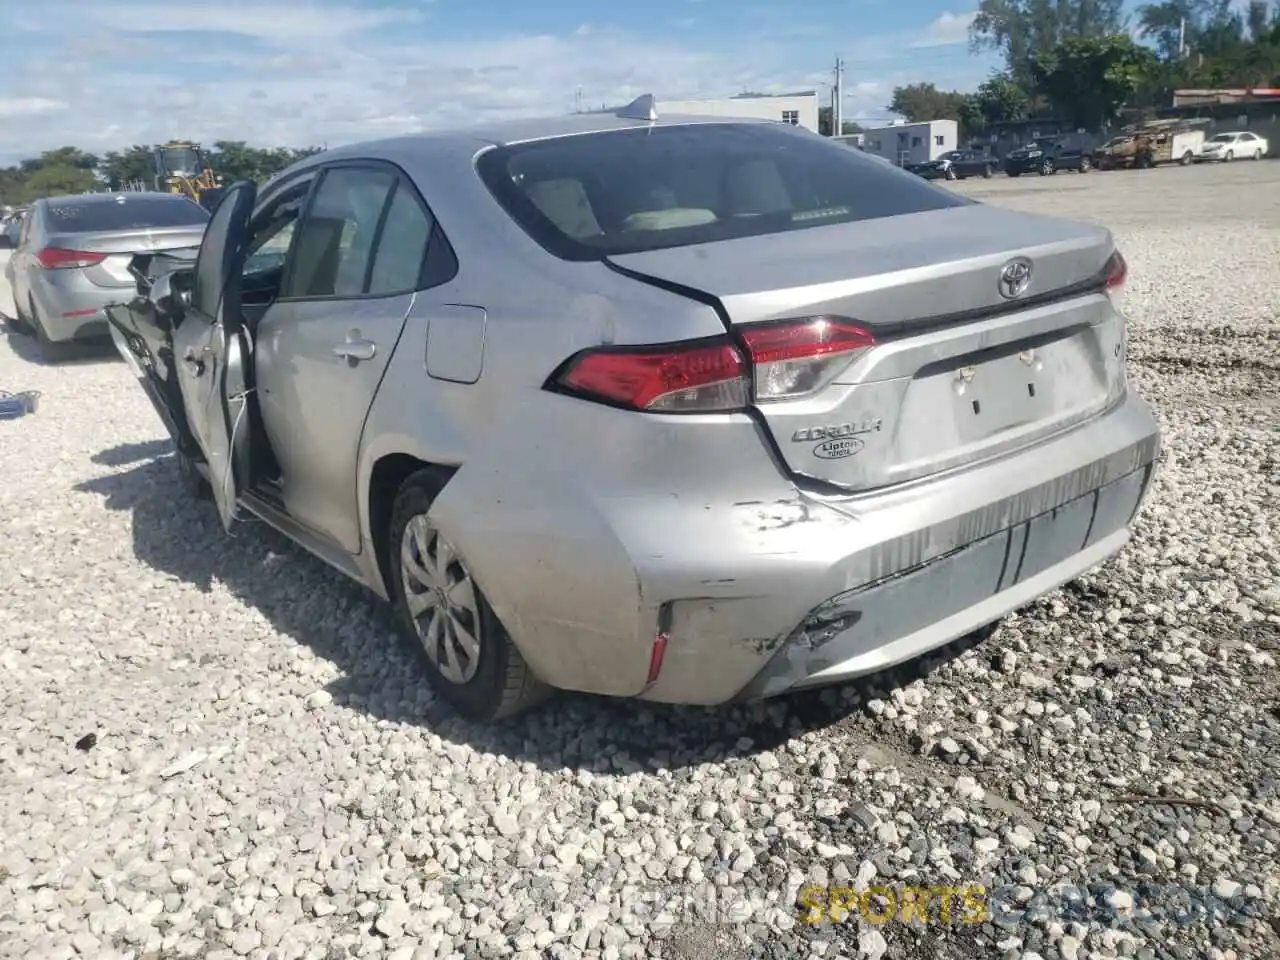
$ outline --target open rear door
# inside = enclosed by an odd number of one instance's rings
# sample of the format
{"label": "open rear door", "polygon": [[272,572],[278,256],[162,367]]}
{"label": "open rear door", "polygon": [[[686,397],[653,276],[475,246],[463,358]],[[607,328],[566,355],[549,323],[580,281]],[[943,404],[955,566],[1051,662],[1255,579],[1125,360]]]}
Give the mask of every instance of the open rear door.
{"label": "open rear door", "polygon": [[243,255],[256,189],[253,183],[240,181],[228,188],[207,226],[194,269],[190,301],[185,318],[174,333],[174,355],[179,385],[194,437],[208,466],[214,498],[225,528],[230,529],[236,518],[238,501],[250,478],[248,398],[253,386],[251,346],[241,313],[239,268]]}
{"label": "open rear door", "polygon": [[184,295],[189,294],[192,270],[198,251],[198,247],[135,254],[127,267],[137,280],[137,295],[128,301],[108,305],[105,310],[110,326],[110,333],[119,353],[139,380],[174,441],[179,453],[191,459],[203,459],[203,454],[191,430],[180,387],[173,351],[173,334],[185,305]]}

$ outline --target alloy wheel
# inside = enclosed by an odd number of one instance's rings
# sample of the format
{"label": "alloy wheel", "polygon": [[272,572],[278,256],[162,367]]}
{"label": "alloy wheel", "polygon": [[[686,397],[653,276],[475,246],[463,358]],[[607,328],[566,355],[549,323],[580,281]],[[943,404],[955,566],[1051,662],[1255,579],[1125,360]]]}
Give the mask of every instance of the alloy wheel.
{"label": "alloy wheel", "polygon": [[472,578],[454,549],[431,524],[424,514],[412,517],[405,528],[400,549],[401,575],[406,606],[427,657],[445,679],[456,684],[466,684],[475,676],[480,664],[482,623]]}

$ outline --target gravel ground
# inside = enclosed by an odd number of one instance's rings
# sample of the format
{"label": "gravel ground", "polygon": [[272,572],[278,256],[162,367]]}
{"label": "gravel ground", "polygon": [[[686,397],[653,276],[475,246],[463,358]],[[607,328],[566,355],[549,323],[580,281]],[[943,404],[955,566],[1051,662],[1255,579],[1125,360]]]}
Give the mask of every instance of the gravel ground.
{"label": "gravel ground", "polygon": [[[396,958],[499,957],[1014,957],[1274,957],[1280,954],[1280,555],[1276,495],[1280,485],[1280,162],[964,183],[956,188],[994,203],[1094,219],[1113,227],[1129,260],[1132,372],[1166,428],[1168,457],[1130,548],[1091,575],[930,660],[859,684],[754,708],[686,711],[570,696],[497,731],[460,723],[437,704],[391,636],[388,616],[364,593],[259,525],[223,537],[211,507],[184,499],[160,424],[122,364],[100,351],[55,367],[39,365],[24,338],[0,339],[0,389],[43,391],[39,413],[0,425],[0,690],[0,949],[6,957]],[[987,887],[986,914],[957,900],[947,924],[933,899],[928,923],[858,919],[812,926],[798,921],[797,892],[807,883],[845,887]]]}

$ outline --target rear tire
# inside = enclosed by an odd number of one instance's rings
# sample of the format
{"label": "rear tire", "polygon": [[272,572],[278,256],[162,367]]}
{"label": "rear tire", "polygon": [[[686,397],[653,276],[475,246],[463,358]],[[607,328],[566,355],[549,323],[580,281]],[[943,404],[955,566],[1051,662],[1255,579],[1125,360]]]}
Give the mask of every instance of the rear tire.
{"label": "rear tire", "polygon": [[1044,160],[1040,166],[1038,172],[1040,176],[1048,176],[1056,172],[1052,160]]}
{"label": "rear tire", "polygon": [[1224,162],[1232,162],[1234,159],[1234,152],[1229,150],[1224,154]]}
{"label": "rear tire", "polygon": [[[445,479],[436,470],[426,469],[409,476],[397,494],[393,506],[387,545],[391,595],[402,634],[421,658],[435,690],[461,715],[473,721],[488,722],[515,716],[549,697],[554,690],[537,679],[489,604],[461,557],[441,536],[428,518],[431,505],[444,487]],[[404,557],[411,559],[406,571]]]}
{"label": "rear tire", "polygon": [[1092,168],[1091,161],[1087,158],[1082,158],[1078,170],[1079,173],[1084,174],[1088,173]]}
{"label": "rear tire", "polygon": [[1187,166],[1191,164],[1194,158],[1192,153],[1186,150],[1179,160],[1180,165]]}
{"label": "rear tire", "polygon": [[1263,154],[1261,147],[1255,150],[1252,159],[1256,161],[1261,161]]}
{"label": "rear tire", "polygon": [[27,336],[34,336],[34,331],[29,321],[23,314],[21,306],[15,302],[14,307],[14,316],[10,318],[6,318],[9,329],[14,332]]}
{"label": "rear tire", "polygon": [[993,175],[993,168],[989,165],[984,166],[982,175],[984,179],[990,179]]}

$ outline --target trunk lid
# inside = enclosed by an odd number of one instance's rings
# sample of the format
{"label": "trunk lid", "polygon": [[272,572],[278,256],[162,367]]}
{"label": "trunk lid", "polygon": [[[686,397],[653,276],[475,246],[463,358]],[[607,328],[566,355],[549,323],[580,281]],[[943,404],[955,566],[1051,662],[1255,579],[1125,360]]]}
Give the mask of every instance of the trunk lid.
{"label": "trunk lid", "polygon": [[157,228],[138,228],[125,231],[77,232],[53,235],[49,240],[48,246],[105,254],[105,259],[94,266],[81,268],[84,276],[97,286],[122,289],[136,286],[137,279],[130,270],[130,264],[135,254],[199,247],[205,227],[201,225]]}
{"label": "trunk lid", "polygon": [[[1108,230],[978,204],[899,217],[611,257],[614,265],[637,276],[716,300],[731,330],[774,320],[826,315],[851,319],[875,334],[876,346],[855,358],[816,392],[803,397],[756,404],[786,462],[795,473],[850,490],[865,490],[914,479],[1023,446],[1104,411],[1123,390],[1122,321],[1100,284],[1114,246]],[[1032,270],[1025,289],[1012,300],[1001,294],[1001,273],[1013,258],[1026,258]]]}

